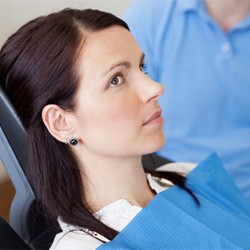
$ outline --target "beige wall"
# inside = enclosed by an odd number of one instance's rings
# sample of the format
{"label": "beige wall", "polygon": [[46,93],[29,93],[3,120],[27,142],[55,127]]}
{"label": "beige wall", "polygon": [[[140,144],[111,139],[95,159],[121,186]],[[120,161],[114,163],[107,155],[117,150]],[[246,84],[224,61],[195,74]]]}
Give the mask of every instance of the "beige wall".
{"label": "beige wall", "polygon": [[7,175],[5,170],[3,166],[1,160],[0,163],[0,184],[5,181],[6,177],[6,175]]}
{"label": "beige wall", "polygon": [[125,8],[131,0],[0,0],[0,47],[9,35],[16,31],[16,29],[29,20],[34,18],[40,15],[47,14],[51,12],[59,10],[67,7],[80,8],[94,8],[110,12],[121,17]]}

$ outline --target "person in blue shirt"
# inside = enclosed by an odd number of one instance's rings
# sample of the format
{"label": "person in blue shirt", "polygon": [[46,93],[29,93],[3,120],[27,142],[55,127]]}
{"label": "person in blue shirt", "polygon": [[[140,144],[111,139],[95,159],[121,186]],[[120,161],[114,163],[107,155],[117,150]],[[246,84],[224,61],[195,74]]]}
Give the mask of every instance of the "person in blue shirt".
{"label": "person in blue shirt", "polygon": [[171,0],[161,1],[150,0],[133,2],[126,11],[124,18],[128,24],[140,47],[146,54],[147,71],[150,77],[164,85],[165,92],[160,101],[165,119],[164,130],[167,140],[166,144],[157,154],[173,161],[185,161],[198,162],[211,152],[216,151],[221,158],[228,172],[234,179],[240,189],[249,200],[250,198],[250,101],[249,95],[250,91],[250,51],[249,47],[250,35],[250,1],[246,0],[217,1],[211,0]]}

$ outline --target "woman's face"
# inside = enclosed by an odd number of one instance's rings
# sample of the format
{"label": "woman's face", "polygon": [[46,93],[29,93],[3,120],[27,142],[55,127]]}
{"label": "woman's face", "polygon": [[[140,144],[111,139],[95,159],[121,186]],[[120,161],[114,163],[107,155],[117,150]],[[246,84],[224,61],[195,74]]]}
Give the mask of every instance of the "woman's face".
{"label": "woman's face", "polygon": [[151,80],[143,71],[143,54],[136,43],[129,31],[117,25],[102,31],[89,34],[79,63],[80,84],[76,98],[76,117],[77,119],[76,132],[82,143],[82,147],[89,152],[105,156],[132,156],[145,154],[153,152],[157,150],[164,145],[165,141],[162,131],[163,120],[161,116],[161,109],[156,100],[163,94],[163,89],[161,85]]}

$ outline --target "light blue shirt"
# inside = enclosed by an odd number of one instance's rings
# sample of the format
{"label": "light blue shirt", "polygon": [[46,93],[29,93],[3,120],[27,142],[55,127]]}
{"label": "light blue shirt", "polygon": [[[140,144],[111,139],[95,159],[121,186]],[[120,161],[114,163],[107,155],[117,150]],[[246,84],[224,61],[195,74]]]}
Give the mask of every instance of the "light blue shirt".
{"label": "light blue shirt", "polygon": [[150,77],[163,84],[165,91],[159,102],[162,108],[165,121],[163,129],[167,140],[166,146],[158,153],[174,161],[184,161],[199,162],[211,152],[216,151],[221,158],[225,167],[245,196],[250,200],[250,44],[250,14],[228,32],[224,32],[207,13],[203,0],[168,0],[162,1],[148,0],[133,3],[126,12],[125,18],[132,32],[146,56],[147,71]]}

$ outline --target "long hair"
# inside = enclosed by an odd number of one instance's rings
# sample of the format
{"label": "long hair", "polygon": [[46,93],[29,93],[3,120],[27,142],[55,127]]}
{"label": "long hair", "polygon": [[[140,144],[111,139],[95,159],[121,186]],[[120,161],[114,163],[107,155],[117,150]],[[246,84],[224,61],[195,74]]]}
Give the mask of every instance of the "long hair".
{"label": "long hair", "polygon": [[[88,9],[84,10],[67,9],[34,19],[23,26],[6,41],[0,52],[0,74],[2,79],[2,86],[15,108],[27,132],[28,162],[27,176],[35,190],[36,197],[43,205],[46,211],[54,218],[61,217],[64,222],[97,232],[109,239],[113,239],[117,232],[102,223],[93,216],[85,200],[80,170],[75,159],[67,145],[58,141],[50,135],[43,122],[41,114],[44,107],[48,104],[56,104],[66,110],[74,110],[75,106],[74,100],[79,84],[79,77],[77,69],[78,58],[87,36],[87,33],[99,31],[115,25],[129,29],[126,23],[112,14],[96,10]],[[184,186],[184,181],[176,181],[180,186]]]}

